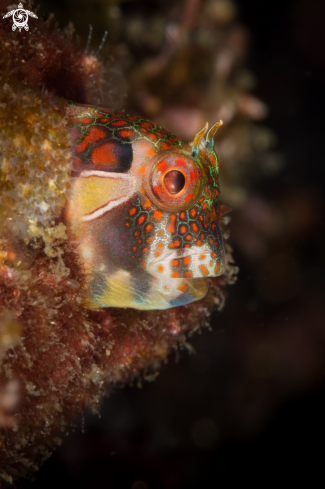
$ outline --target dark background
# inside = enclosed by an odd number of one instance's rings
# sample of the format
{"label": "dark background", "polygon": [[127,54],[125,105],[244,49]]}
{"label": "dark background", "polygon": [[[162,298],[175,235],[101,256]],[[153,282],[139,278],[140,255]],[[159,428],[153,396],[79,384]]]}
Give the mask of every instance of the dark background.
{"label": "dark background", "polygon": [[[325,334],[324,257],[325,237],[322,228],[324,217],[323,181],[324,177],[323,136],[325,57],[325,3],[321,0],[235,0],[239,11],[238,20],[246,26],[251,36],[250,54],[247,65],[259,81],[254,93],[268,104],[270,112],[266,123],[278,137],[277,150],[283,154],[285,163],[278,173],[268,178],[259,175],[249,188],[254,195],[261,195],[284,216],[284,231],[269,239],[267,255],[262,264],[250,260],[240,246],[240,211],[233,216],[235,258],[240,270],[237,283],[232,287],[224,310],[213,314],[211,331],[205,330],[189,339],[197,354],[185,350],[173,353],[153,383],[143,382],[142,388],[128,387],[114,393],[102,405],[99,416],[87,414],[71,432],[62,445],[37,473],[35,482],[21,481],[19,488],[59,487],[63,485],[81,488],[173,489],[224,486],[234,482],[263,484],[274,476],[280,482],[299,480],[302,473],[324,482],[325,396]],[[164,8],[164,1],[127,2],[120,7],[127,13],[132,8]],[[47,2],[48,10],[63,16],[64,6]],[[72,20],[75,4],[67,3]]]}

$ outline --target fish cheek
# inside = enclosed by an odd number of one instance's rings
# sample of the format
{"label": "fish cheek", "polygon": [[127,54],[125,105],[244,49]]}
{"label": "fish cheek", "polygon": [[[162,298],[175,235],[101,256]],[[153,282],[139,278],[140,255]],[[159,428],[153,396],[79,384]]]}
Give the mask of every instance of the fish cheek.
{"label": "fish cheek", "polygon": [[90,237],[95,254],[95,260],[98,268],[105,269],[110,273],[110,268],[117,269],[132,270],[137,265],[135,261],[132,257],[133,240],[130,228],[126,226],[126,215],[125,206],[122,205],[117,208],[95,220],[88,223],[87,233]]}

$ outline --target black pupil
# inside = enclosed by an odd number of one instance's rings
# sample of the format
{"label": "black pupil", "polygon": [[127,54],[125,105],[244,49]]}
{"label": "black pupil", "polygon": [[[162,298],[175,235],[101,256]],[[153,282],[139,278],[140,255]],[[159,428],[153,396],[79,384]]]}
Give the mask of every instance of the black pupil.
{"label": "black pupil", "polygon": [[164,183],[165,187],[170,194],[176,194],[178,193],[184,188],[185,184],[185,178],[182,172],[181,172],[177,170],[170,170],[172,171],[168,172],[164,178]]}

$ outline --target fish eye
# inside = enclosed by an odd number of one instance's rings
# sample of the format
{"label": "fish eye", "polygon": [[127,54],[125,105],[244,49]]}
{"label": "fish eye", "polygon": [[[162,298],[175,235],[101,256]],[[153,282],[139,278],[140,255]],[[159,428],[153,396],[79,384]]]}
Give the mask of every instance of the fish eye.
{"label": "fish eye", "polygon": [[166,189],[170,194],[177,194],[182,191],[185,185],[186,180],[184,175],[181,171],[177,170],[171,170],[165,174],[163,181]]}
{"label": "fish eye", "polygon": [[205,179],[204,171],[188,153],[172,151],[159,154],[147,167],[144,176],[143,183],[146,193],[149,198],[156,207],[167,212],[177,212],[191,207],[198,199],[201,193]]}

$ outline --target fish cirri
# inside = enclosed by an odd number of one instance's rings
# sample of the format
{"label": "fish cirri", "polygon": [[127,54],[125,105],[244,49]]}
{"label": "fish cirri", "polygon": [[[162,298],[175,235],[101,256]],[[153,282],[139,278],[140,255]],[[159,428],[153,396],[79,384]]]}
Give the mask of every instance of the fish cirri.
{"label": "fish cirri", "polygon": [[71,237],[76,240],[76,246],[87,277],[88,297],[86,308],[125,307],[139,309],[165,309],[189,303],[203,297],[208,290],[207,277],[216,277],[224,272],[224,252],[222,236],[218,221],[222,214],[222,206],[218,205],[219,188],[218,177],[218,160],[214,148],[214,134],[223,121],[217,122],[208,132],[208,125],[197,134],[192,142],[186,143],[160,126],[141,117],[90,106],[71,105],[69,109],[73,122],[74,152],[71,193],[65,211],[65,220]]}

